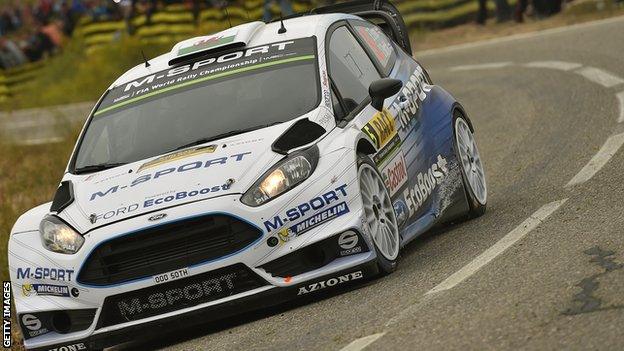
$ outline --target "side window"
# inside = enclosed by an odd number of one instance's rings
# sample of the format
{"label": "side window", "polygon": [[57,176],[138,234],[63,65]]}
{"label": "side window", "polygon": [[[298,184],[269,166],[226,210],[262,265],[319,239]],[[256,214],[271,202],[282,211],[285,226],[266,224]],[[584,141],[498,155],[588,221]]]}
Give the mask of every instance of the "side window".
{"label": "side window", "polygon": [[369,95],[368,90],[371,83],[381,78],[374,64],[356,39],[346,27],[340,27],[333,32],[330,41],[328,59],[329,63],[330,75],[340,94],[348,111],[344,112],[349,113],[362,103]]}
{"label": "side window", "polygon": [[397,58],[396,52],[392,43],[380,27],[368,22],[358,21],[352,23],[355,30],[383,69],[385,74],[389,74],[394,66]]}

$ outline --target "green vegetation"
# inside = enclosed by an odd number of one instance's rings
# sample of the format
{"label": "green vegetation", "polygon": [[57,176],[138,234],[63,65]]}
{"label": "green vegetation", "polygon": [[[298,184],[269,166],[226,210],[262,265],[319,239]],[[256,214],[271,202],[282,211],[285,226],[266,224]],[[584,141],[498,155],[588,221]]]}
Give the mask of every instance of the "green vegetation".
{"label": "green vegetation", "polygon": [[170,50],[171,44],[156,44],[144,45],[137,39],[123,37],[117,45],[110,45],[100,48],[92,54],[85,54],[83,43],[79,40],[71,41],[61,54],[49,59],[44,68],[37,71],[36,77],[22,86],[17,94],[0,104],[4,110],[20,109],[29,107],[48,106],[76,102],[95,101],[118,76],[123,72],[142,62],[141,50],[144,50],[147,57],[153,57]]}

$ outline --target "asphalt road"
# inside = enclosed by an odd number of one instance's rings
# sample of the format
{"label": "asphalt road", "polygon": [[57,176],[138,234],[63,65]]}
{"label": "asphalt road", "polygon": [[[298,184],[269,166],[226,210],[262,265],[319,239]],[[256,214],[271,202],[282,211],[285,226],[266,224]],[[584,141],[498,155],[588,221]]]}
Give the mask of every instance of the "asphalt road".
{"label": "asphalt road", "polygon": [[[617,96],[624,88],[624,18],[508,40],[415,55],[429,69],[434,81],[449,90],[464,104],[476,127],[476,136],[487,172],[489,191],[488,213],[481,218],[427,235],[406,247],[397,273],[351,289],[174,334],[155,329],[159,338],[148,343],[136,342],[115,348],[119,350],[340,350],[359,338],[372,336],[349,345],[346,350],[359,350],[369,342],[367,350],[442,350],[535,349],[624,350],[624,205],[624,151],[616,152],[623,141],[624,123],[617,123],[622,109]],[[575,184],[567,185],[575,177]]]}

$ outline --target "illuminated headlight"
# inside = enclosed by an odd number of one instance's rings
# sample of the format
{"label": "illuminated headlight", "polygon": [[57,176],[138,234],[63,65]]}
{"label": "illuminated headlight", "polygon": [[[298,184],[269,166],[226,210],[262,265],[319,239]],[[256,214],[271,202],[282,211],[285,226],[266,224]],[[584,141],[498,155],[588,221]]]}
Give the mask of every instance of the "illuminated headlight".
{"label": "illuminated headlight", "polygon": [[40,233],[43,245],[49,250],[55,252],[65,254],[75,254],[80,249],[84,242],[84,238],[73,229],[56,217],[52,216],[46,216],[40,224]]}
{"label": "illuminated headlight", "polygon": [[290,190],[308,178],[313,172],[318,162],[319,154],[318,146],[313,146],[305,150],[293,153],[278,163],[260,178],[241,198],[241,202],[249,206],[255,207],[259,206],[284,193]]}

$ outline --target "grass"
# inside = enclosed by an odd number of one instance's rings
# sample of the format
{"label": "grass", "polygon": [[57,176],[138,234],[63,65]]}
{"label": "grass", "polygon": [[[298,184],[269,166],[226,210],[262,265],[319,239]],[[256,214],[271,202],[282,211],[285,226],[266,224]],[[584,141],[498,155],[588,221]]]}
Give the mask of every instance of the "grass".
{"label": "grass", "polygon": [[121,38],[118,45],[108,45],[98,50],[96,54],[89,55],[85,53],[83,41],[77,40],[71,41],[61,54],[49,59],[44,68],[37,72],[37,77],[30,82],[23,85],[19,94],[0,104],[1,109],[10,110],[41,106],[46,106],[85,101],[95,101],[100,96],[119,74],[142,62],[141,50],[144,50],[147,57],[153,57],[170,49],[170,45],[160,44],[143,45],[140,41],[133,38]]}

